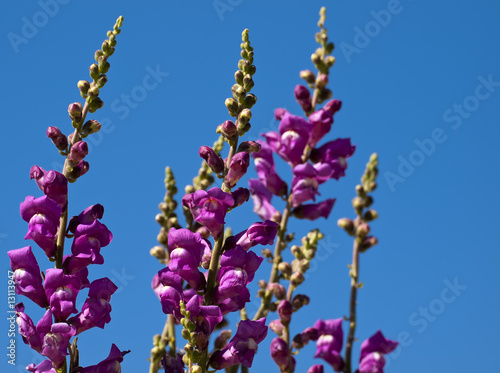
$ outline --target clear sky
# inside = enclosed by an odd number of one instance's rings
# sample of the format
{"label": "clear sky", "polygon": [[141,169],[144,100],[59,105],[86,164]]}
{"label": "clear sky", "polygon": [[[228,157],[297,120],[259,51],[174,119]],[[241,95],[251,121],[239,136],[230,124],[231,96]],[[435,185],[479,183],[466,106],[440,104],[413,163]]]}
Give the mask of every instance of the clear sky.
{"label": "clear sky", "polygon": [[[25,246],[26,224],[19,215],[19,204],[28,195],[42,195],[34,182],[29,180],[29,168],[35,164],[47,169],[61,167],[63,159],[45,135],[47,126],[59,126],[66,134],[72,130],[66,109],[68,104],[80,99],[75,82],[88,78],[88,66],[118,15],[126,17],[111,64],[108,83],[101,92],[105,107],[89,118],[108,123],[91,145],[89,173],[70,187],[70,214],[74,216],[90,204],[101,203],[106,210],[102,221],[114,232],[114,242],[103,250],[105,265],[90,267],[91,279],[109,275],[120,288],[112,299],[112,322],[104,328],[83,333],[79,340],[82,365],[93,365],[107,356],[111,343],[132,351],[124,360],[123,372],[146,372],[153,334],[161,332],[165,317],[149,283],[161,266],[149,253],[159,228],[154,218],[163,195],[164,166],[172,166],[181,190],[197,172],[200,162],[198,146],[213,144],[216,126],[229,118],[223,102],[229,95],[239,55],[241,31],[249,27],[257,69],[254,91],[258,98],[247,139],[257,139],[260,133],[277,129],[272,110],[282,106],[296,114],[302,113],[293,96],[293,87],[301,82],[298,72],[311,67],[310,55],[316,48],[314,37],[320,6],[327,6],[327,25],[337,61],[331,72],[331,86],[335,97],[344,101],[329,138],[351,137],[358,149],[350,160],[346,177],[320,190],[323,198],[338,198],[329,221],[293,222],[291,228],[299,237],[318,225],[326,236],[322,254],[301,290],[311,296],[311,303],[293,319],[292,334],[298,333],[318,319],[340,318],[348,312],[349,279],[346,265],[350,262],[352,242],[336,225],[338,217],[353,217],[350,202],[370,154],[377,151],[380,163],[379,187],[373,196],[380,218],[371,227],[380,244],[361,257],[360,280],[366,285],[359,291],[357,337],[362,341],[380,328],[387,337],[401,341],[401,346],[390,357],[386,372],[495,372],[497,364],[499,290],[496,284],[500,254],[497,234],[500,221],[498,159],[500,80],[500,2],[492,1],[371,0],[354,2],[213,0],[198,1],[98,1],[42,0],[4,3],[0,25],[2,135],[0,139],[0,162],[3,180],[0,186],[0,245],[7,288],[8,250]],[[16,367],[9,366],[4,353],[0,371],[17,372],[33,360],[33,354],[17,337]],[[249,203],[238,220],[229,221],[237,232],[258,219]],[[266,343],[261,346],[252,370],[269,371],[271,360]],[[296,372],[305,372],[313,362],[313,345],[300,352]],[[3,346],[7,347],[7,291],[2,289],[3,299]],[[255,278],[268,278],[269,267],[263,266]],[[36,305],[26,300],[28,314],[37,315]],[[42,269],[50,265],[42,255],[38,256]],[[281,164],[282,178],[291,179]]]}

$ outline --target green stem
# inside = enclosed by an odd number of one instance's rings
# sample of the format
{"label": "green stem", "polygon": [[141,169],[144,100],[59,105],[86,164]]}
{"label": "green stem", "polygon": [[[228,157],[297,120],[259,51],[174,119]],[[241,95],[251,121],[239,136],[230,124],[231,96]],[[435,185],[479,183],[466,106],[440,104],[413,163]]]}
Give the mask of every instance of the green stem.
{"label": "green stem", "polygon": [[357,291],[359,287],[359,244],[360,240],[356,237],[354,241],[353,248],[353,255],[352,264],[350,272],[351,280],[350,310],[349,321],[349,328],[347,340],[346,344],[345,359],[345,364],[344,373],[351,373],[352,370],[351,365],[352,352],[353,344],[355,337],[356,323],[356,319]]}
{"label": "green stem", "polygon": [[[204,304],[208,305],[212,304],[213,291],[215,290],[216,277],[219,266],[219,260],[222,253],[222,249],[224,238],[223,234],[220,235],[222,236],[215,240],[215,245],[212,254],[208,271],[207,286],[206,295],[204,300]],[[224,231],[224,227],[222,227],[222,232]]]}
{"label": "green stem", "polygon": [[[279,272],[278,267],[282,260],[281,252],[282,250],[281,246],[285,236],[287,227],[287,223],[290,215],[292,205],[290,197],[288,198],[286,206],[283,213],[280,225],[279,230],[277,241],[275,247],[274,253],[273,264],[268,284],[273,283],[279,282]],[[272,299],[272,292],[267,289],[262,299],[261,304],[253,319],[253,320],[257,320],[263,316],[267,315],[269,305]]]}

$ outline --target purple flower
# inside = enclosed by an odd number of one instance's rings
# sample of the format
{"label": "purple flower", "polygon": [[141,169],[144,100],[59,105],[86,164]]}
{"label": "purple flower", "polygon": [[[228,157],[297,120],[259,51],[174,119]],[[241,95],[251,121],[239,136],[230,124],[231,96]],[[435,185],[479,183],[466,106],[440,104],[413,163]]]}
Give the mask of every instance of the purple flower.
{"label": "purple flower", "polygon": [[237,152],[231,159],[227,175],[226,175],[224,183],[229,188],[233,188],[236,184],[246,173],[250,163],[250,155],[246,152]]}
{"label": "purple flower", "polygon": [[36,165],[31,168],[30,173],[30,178],[35,179],[38,186],[43,192],[47,196],[51,199],[57,202],[63,208],[67,203],[68,186],[67,188],[68,181],[64,175],[56,171],[51,170],[47,172],[42,168]]}
{"label": "purple flower", "polygon": [[383,369],[385,365],[385,359],[384,355],[391,352],[398,346],[398,342],[387,339],[384,337],[380,330],[361,344],[360,365],[356,373],[383,373]]}
{"label": "purple flower", "polygon": [[224,162],[220,156],[210,147],[206,146],[201,146],[199,150],[199,154],[205,161],[214,173],[219,174],[223,172],[224,172]]}
{"label": "purple flower", "polygon": [[98,327],[103,329],[106,323],[110,323],[111,319],[110,315],[111,309],[110,300],[112,295],[118,288],[112,281],[107,278],[100,278],[102,279],[95,280],[90,284],[88,297],[82,307],[81,312],[67,321],[76,327],[76,335],[93,327]]}
{"label": "purple flower", "polygon": [[78,311],[75,307],[76,299],[81,286],[79,279],[74,275],[64,275],[62,269],[54,268],[49,268],[46,272],[44,286],[47,298],[49,301],[50,309],[52,312],[56,321],[66,320],[69,315]]}
{"label": "purple flower", "polygon": [[42,279],[39,266],[33,253],[30,245],[16,250],[12,250],[7,253],[10,259],[10,263],[11,267],[14,272],[13,276],[16,286],[16,293],[26,296],[42,308],[48,307],[48,303],[42,283]]}
{"label": "purple flower", "polygon": [[249,179],[249,187],[252,198],[254,203],[254,207],[253,211],[263,220],[271,220],[279,223],[281,220],[281,215],[271,203],[272,195],[262,182],[256,179]]}
{"label": "purple flower", "polygon": [[95,219],[91,224],[79,224],[75,229],[75,233],[73,243],[71,249],[72,255],[65,257],[63,267],[66,273],[74,274],[84,268],[91,264],[104,264],[104,259],[100,253],[101,248],[107,246],[111,241],[113,237],[112,234],[106,226]]}
{"label": "purple flower", "polygon": [[[277,337],[272,340],[270,347],[271,356],[280,369],[281,372],[289,371],[293,372],[295,364],[295,359],[290,355],[290,351],[287,344],[282,338]],[[292,369],[289,368],[291,362],[292,366]]]}
{"label": "purple flower", "polygon": [[323,373],[324,371],[324,369],[322,365],[317,364],[312,366],[308,369],[307,373]]}
{"label": "purple flower", "polygon": [[260,152],[252,154],[259,179],[273,195],[282,196],[287,195],[288,187],[287,185],[276,172],[273,156],[272,148],[266,143],[258,139],[258,143],[262,146]]}
{"label": "purple flower", "polygon": [[[162,309],[165,314],[172,314],[177,317],[182,317],[180,313],[180,302],[182,299],[182,278],[177,274],[173,272],[167,267],[158,272],[158,277],[162,287],[157,286],[157,290],[155,291],[159,296],[162,305]],[[155,284],[155,279],[153,279],[153,287]]]}
{"label": "purple flower", "polygon": [[330,131],[333,123],[333,115],[328,111],[324,109],[320,109],[309,116],[309,121],[312,126],[312,129],[310,134],[309,143],[310,146],[313,147]]}
{"label": "purple flower", "polygon": [[252,281],[256,271],[259,267],[263,259],[251,251],[248,252],[238,246],[235,248],[224,252],[221,257],[220,264],[220,269],[218,273],[218,281],[219,285],[216,291],[215,298],[218,305],[225,300],[237,296],[241,296],[247,303],[250,299],[250,295],[246,285]]}
{"label": "purple flower", "polygon": [[49,360],[44,360],[37,366],[36,367],[34,363],[28,365],[26,368],[27,371],[34,373],[57,373],[57,372],[53,366],[52,362]]}
{"label": "purple flower", "polygon": [[219,370],[236,364],[240,364],[251,368],[254,356],[258,348],[258,344],[267,337],[267,327],[265,324],[265,318],[262,318],[256,321],[246,320],[240,322],[235,336],[231,340],[225,348],[219,351],[215,351],[210,358],[210,364],[214,369]]}
{"label": "purple flower", "polygon": [[204,276],[198,269],[201,263],[203,255],[206,251],[210,252],[211,248],[209,242],[201,237],[200,233],[194,233],[187,229],[181,229],[171,228],[168,234],[168,247],[171,260],[167,267],[172,271],[176,273],[181,277],[188,282],[191,287],[198,290],[202,290],[205,286],[206,281]]}
{"label": "purple flower", "polygon": [[86,367],[79,371],[79,373],[121,373],[121,366],[120,364],[123,360],[123,356],[130,351],[122,351],[113,343],[110,352],[107,358],[96,365]]}
{"label": "purple flower", "polygon": [[292,184],[292,203],[294,207],[296,207],[301,204],[311,199],[315,201],[315,196],[319,194],[318,190],[319,182],[317,178],[318,174],[317,170],[309,163],[301,164],[294,167],[293,172],[294,176]]}
{"label": "purple flower", "polygon": [[29,229],[24,239],[31,239],[37,243],[45,252],[49,258],[54,256],[56,251],[56,241],[59,222],[62,212],[61,206],[55,201],[46,196],[41,197],[36,199],[32,196],[26,196],[25,201],[20,204],[20,210],[21,216],[25,221],[29,223]]}
{"label": "purple flower", "polygon": [[294,94],[297,101],[304,111],[307,112],[311,110],[312,106],[310,94],[310,92],[308,88],[302,85],[297,85],[294,90]]}
{"label": "purple flower", "polygon": [[233,248],[238,245],[245,250],[247,250],[259,244],[262,245],[272,245],[277,234],[278,224],[269,220],[262,222],[257,222],[253,224],[247,229],[233,236],[227,238],[225,244],[225,249],[228,250]]}
{"label": "purple flower", "polygon": [[104,213],[104,208],[101,204],[97,204],[88,207],[81,213],[77,216],[72,217],[69,222],[68,226],[68,230],[73,233],[75,233],[76,227],[80,224],[88,225],[92,224],[96,220],[102,218]]}
{"label": "purple flower", "polygon": [[274,132],[270,132],[263,135],[266,139],[267,142],[274,152],[276,152],[287,162],[294,166],[297,164],[301,163],[303,152],[308,142],[311,129],[311,124],[303,118],[298,116],[292,115],[288,112],[283,114],[279,127],[279,134]]}
{"label": "purple flower", "polygon": [[333,178],[337,180],[341,177],[345,175],[345,170],[347,166],[346,158],[349,158],[355,152],[355,146],[351,145],[350,138],[345,139],[338,139],[327,143],[318,148],[311,151],[310,157],[313,162],[323,164],[327,164],[330,168],[330,176],[327,178]]}
{"label": "purple flower", "polygon": [[88,146],[86,142],[80,140],[72,145],[68,156],[68,160],[73,163],[76,164],[83,160],[88,153]]}
{"label": "purple flower", "polygon": [[250,196],[250,191],[246,188],[240,187],[231,193],[235,202],[233,208],[237,207],[248,201],[248,200]]}
{"label": "purple flower", "polygon": [[234,200],[230,193],[223,192],[220,188],[214,187],[207,191],[199,190],[194,193],[185,195],[182,200],[183,206],[189,208],[195,220],[206,226],[214,238],[215,239],[219,238],[223,229],[225,215],[226,215],[228,208],[234,206]]}
{"label": "purple flower", "polygon": [[199,348],[203,349],[208,346],[202,346],[208,342],[208,338],[212,333],[216,325],[220,323],[223,319],[222,312],[218,306],[203,306],[203,297],[195,294],[186,302],[186,310],[191,312],[190,313],[191,320],[195,321],[196,325],[196,332],[203,334],[204,344]]}
{"label": "purple flower", "polygon": [[314,328],[317,329],[320,335],[317,341],[317,348],[314,357],[323,359],[332,366],[335,371],[339,372],[343,370],[344,362],[340,354],[341,348],[342,350],[343,338],[342,324],[343,318],[332,320],[319,320],[314,324]]}
{"label": "purple flower", "polygon": [[[42,336],[38,333],[36,328],[32,320],[24,311],[25,308],[23,303],[19,303],[15,305],[16,315],[17,316],[16,321],[18,325],[18,330],[23,339],[24,343],[28,345],[33,349],[41,353],[42,343]],[[51,313],[50,316],[51,319]]]}
{"label": "purple flower", "polygon": [[318,217],[323,217],[327,219],[332,209],[336,199],[328,199],[316,204],[302,204],[293,209],[292,213],[296,217],[300,219],[304,219],[313,220],[320,218]]}

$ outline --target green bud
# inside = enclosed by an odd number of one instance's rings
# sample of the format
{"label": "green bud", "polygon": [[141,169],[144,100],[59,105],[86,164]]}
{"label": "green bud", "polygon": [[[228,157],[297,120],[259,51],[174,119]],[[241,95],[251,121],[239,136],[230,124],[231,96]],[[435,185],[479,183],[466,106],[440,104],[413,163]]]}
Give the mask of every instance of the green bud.
{"label": "green bud", "polygon": [[300,73],[300,78],[304,79],[308,84],[314,84],[316,79],[315,76],[315,75],[312,71],[308,70],[302,70]]}
{"label": "green bud", "polygon": [[167,245],[168,241],[168,237],[167,232],[163,229],[162,228],[157,236],[157,240],[159,243],[163,245]]}
{"label": "green bud", "polygon": [[273,260],[271,259],[273,259],[273,255],[270,249],[262,249],[262,254],[265,258]]}
{"label": "green bud", "polygon": [[245,88],[238,84],[234,84],[231,89],[231,90],[235,99],[244,98],[244,97],[246,93]]}
{"label": "green bud", "polygon": [[225,104],[231,116],[235,117],[238,110],[238,102],[233,98],[228,98],[225,100]]}
{"label": "green bud", "polygon": [[167,257],[166,251],[164,248],[164,247],[157,245],[150,249],[150,255],[156,258],[161,262],[164,263]]}
{"label": "green bud", "polygon": [[339,227],[343,229],[350,235],[354,235],[354,224],[352,220],[347,218],[340,218],[337,223]]}
{"label": "green bud", "polygon": [[246,74],[243,80],[243,86],[246,92],[248,92],[253,88],[254,84],[252,77],[250,74]]}
{"label": "green bud", "polygon": [[96,62],[98,62],[100,57],[103,56],[104,56],[104,52],[103,51],[99,49],[99,50],[96,51],[94,57]]}
{"label": "green bud", "polygon": [[87,136],[90,134],[99,132],[102,126],[97,120],[87,120],[82,127],[81,131],[81,135]]}
{"label": "green bud", "polygon": [[190,334],[188,330],[184,329],[183,329],[181,333],[182,337],[186,340],[189,340]]}
{"label": "green bud", "polygon": [[318,54],[314,53],[311,56],[311,61],[316,65],[320,63],[321,62],[321,58]]}
{"label": "green bud", "polygon": [[253,76],[254,74],[255,76],[256,71],[256,67],[255,65],[251,65],[248,69],[247,73]]}
{"label": "green bud", "polygon": [[[81,80],[77,83],[78,89],[79,89],[82,96],[85,95],[86,97],[89,87],[90,89],[90,83],[86,80]],[[85,96],[84,98],[86,98]]]}
{"label": "green bud", "polygon": [[375,210],[371,209],[367,211],[366,211],[363,217],[364,220],[367,221],[372,221],[378,218],[378,214]]}
{"label": "green bud", "polygon": [[366,223],[361,223],[356,229],[356,236],[362,239],[366,237],[370,231],[370,228],[368,224]]}
{"label": "green bud", "polygon": [[244,75],[243,71],[239,70],[237,70],[234,75],[236,83],[240,85],[243,85],[243,79]]}
{"label": "green bud", "polygon": [[331,42],[327,44],[325,48],[326,54],[331,54],[333,52],[334,48],[334,44]]}
{"label": "green bud", "polygon": [[[105,56],[101,56],[99,59],[99,73],[103,74],[107,73],[110,67],[110,65]],[[93,78],[96,79],[98,78]]]}
{"label": "green bud", "polygon": [[282,262],[278,264],[278,269],[285,277],[286,278],[292,274],[292,267],[290,263],[288,262]]}
{"label": "green bud", "polygon": [[329,56],[325,57],[325,58],[324,62],[327,68],[329,68],[334,65],[334,64],[336,60],[334,56]]}
{"label": "green bud", "polygon": [[248,53],[247,51],[243,49],[244,50],[241,50],[240,54],[243,59],[247,60],[249,59],[248,57]]}
{"label": "green bud", "polygon": [[238,128],[239,130],[240,126],[244,126],[245,124],[249,122],[252,117],[252,114],[250,109],[243,109],[240,113],[238,117]]}
{"label": "green bud", "polygon": [[99,93],[99,88],[96,88],[98,87],[92,85],[89,89],[87,93],[88,96],[93,99],[94,98],[98,97]]}
{"label": "green bud", "polygon": [[244,107],[249,109],[253,107],[257,101],[257,97],[256,96],[252,94],[248,94],[244,99]]}
{"label": "green bud", "polygon": [[100,89],[107,83],[107,76],[104,74],[100,74],[100,75],[96,82],[96,86]]}
{"label": "green bud", "polygon": [[295,287],[296,287],[301,284],[305,281],[305,277],[304,277],[303,273],[299,272],[295,272],[291,275],[290,279],[291,285]]}
{"label": "green bud", "polygon": [[[89,112],[92,113],[103,107],[104,103],[99,97],[95,97],[97,98],[92,99],[89,105]],[[88,98],[87,100],[89,100]]]}
{"label": "green bud", "polygon": [[296,258],[300,260],[300,259],[304,258],[304,256],[302,252],[302,250],[299,246],[295,245],[294,244],[291,248],[291,252]]}
{"label": "green bud", "polygon": [[98,79],[99,75],[99,68],[97,64],[95,63],[91,65],[90,65],[89,69],[90,73],[90,77],[95,80],[96,79]]}

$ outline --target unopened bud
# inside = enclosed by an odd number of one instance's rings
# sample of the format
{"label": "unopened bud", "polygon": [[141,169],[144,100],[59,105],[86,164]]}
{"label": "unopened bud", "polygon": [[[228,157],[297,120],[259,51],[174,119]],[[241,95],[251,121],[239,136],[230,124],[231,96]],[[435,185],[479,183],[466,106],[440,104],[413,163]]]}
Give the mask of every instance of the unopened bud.
{"label": "unopened bud", "polygon": [[324,74],[319,74],[316,80],[316,87],[322,89],[326,87],[328,83],[329,79],[328,80],[328,75]]}
{"label": "unopened bud", "polygon": [[327,56],[325,59],[325,65],[328,67],[334,66],[332,65],[334,64],[336,60],[334,56]]}
{"label": "unopened bud", "polygon": [[90,83],[88,81],[84,80],[80,80],[77,84],[79,90],[83,98],[86,98],[87,92],[90,87]]}
{"label": "unopened bud", "polygon": [[99,132],[102,126],[97,120],[87,120],[82,127],[81,133],[82,137],[85,137],[91,134]]}
{"label": "unopened bud", "polygon": [[284,328],[282,323],[281,323],[279,319],[274,319],[276,320],[272,320],[269,324],[269,328],[279,336],[280,336],[283,334],[283,330]]}
{"label": "unopened bud", "polygon": [[96,82],[96,86],[100,89],[107,83],[107,76],[105,74],[101,74],[97,80]]}
{"label": "unopened bud", "polygon": [[68,113],[72,121],[77,122],[79,122],[81,119],[83,107],[82,107],[81,103],[77,102],[75,103],[73,103],[68,106]]}
{"label": "unopened bud", "polygon": [[284,286],[278,283],[271,283],[267,285],[267,289],[274,294],[277,300],[282,300],[286,298],[286,290]]}
{"label": "unopened bud", "polygon": [[364,238],[367,236],[370,231],[370,228],[368,224],[367,223],[363,223],[359,225],[356,230],[356,236],[363,239]]}
{"label": "unopened bud", "polygon": [[227,139],[233,139],[237,134],[237,129],[235,124],[231,121],[228,120],[223,123],[217,127],[217,133],[221,134],[222,135]]}
{"label": "unopened bud", "polygon": [[328,101],[323,108],[323,109],[328,111],[333,115],[338,111],[341,109],[342,103],[340,100],[334,99],[329,101]]}
{"label": "unopened bud", "polygon": [[265,248],[267,249],[262,249],[262,254],[265,258],[272,259],[273,259],[273,255],[271,251],[272,250]]}
{"label": "unopened bud", "polygon": [[227,342],[231,336],[231,330],[224,330],[220,332],[219,336],[215,339],[214,344],[214,346],[216,350],[220,350],[226,346]]}
{"label": "unopened bud", "polygon": [[207,164],[212,170],[214,172],[217,174],[224,172],[224,162],[220,156],[211,148],[207,146],[201,146],[199,149],[199,155],[204,159]]}
{"label": "unopened bud", "polygon": [[249,200],[250,194],[249,190],[246,188],[241,187],[239,188],[238,188],[234,191],[232,193],[233,198],[235,201],[233,208],[237,207],[241,205]]}
{"label": "unopened bud", "polygon": [[225,104],[228,110],[230,115],[234,117],[237,115],[238,107],[238,101],[233,98],[228,98],[225,100]]}
{"label": "unopened bud", "polygon": [[238,117],[238,129],[240,129],[240,126],[244,125],[249,122],[252,117],[252,113],[250,109],[243,109],[240,113]]}
{"label": "unopened bud", "polygon": [[292,303],[293,307],[296,309],[300,309],[302,306],[307,305],[309,304],[310,300],[310,298],[306,295],[302,294],[298,294],[293,298]]}
{"label": "unopened bud", "polygon": [[244,99],[244,107],[249,109],[253,107],[256,103],[257,101],[257,97],[253,94],[249,93]]}
{"label": "unopened bud", "polygon": [[365,237],[360,245],[360,252],[364,252],[373,246],[374,246],[378,243],[378,239],[376,237],[372,236],[367,236],[369,237]]}
{"label": "unopened bud", "polygon": [[256,153],[260,151],[261,147],[262,146],[258,143],[254,141],[243,141],[239,146],[237,152],[246,152],[250,154],[255,152]]}
{"label": "unopened bud", "polygon": [[261,289],[265,289],[267,286],[267,282],[264,280],[262,279],[258,281],[258,285]]}
{"label": "unopened bud", "polygon": [[280,262],[278,266],[278,270],[286,277],[290,276],[292,273],[292,267],[290,263],[288,262]]}
{"label": "unopened bud", "polygon": [[291,285],[295,287],[296,287],[304,282],[305,279],[303,273],[299,272],[295,272],[291,275],[290,279]]}
{"label": "unopened bud", "polygon": [[99,66],[95,63],[91,65],[90,65],[89,69],[90,77],[95,80],[96,79],[98,79],[99,75]]}
{"label": "unopened bud", "polygon": [[98,97],[99,93],[99,88],[96,86],[91,86],[88,91],[87,94],[89,97],[94,98]]}
{"label": "unopened bud", "polygon": [[367,211],[366,211],[364,215],[363,214],[363,219],[366,221],[372,221],[378,218],[378,214],[375,210],[371,209]]}
{"label": "unopened bud", "polygon": [[88,146],[86,142],[82,141],[77,142],[71,146],[70,152],[67,159],[73,163],[77,163],[84,159],[85,157],[88,153]]}
{"label": "unopened bud", "polygon": [[308,70],[304,70],[300,71],[300,78],[304,79],[308,84],[313,84],[315,81],[315,75],[312,71]]}
{"label": "unopened bud", "polygon": [[345,230],[349,235],[353,235],[354,233],[354,224],[352,220],[347,218],[340,218],[337,223],[339,227]]}
{"label": "unopened bud", "polygon": [[101,98],[97,97],[90,101],[89,108],[89,112],[92,113],[103,107],[104,103]]}
{"label": "unopened bud", "polygon": [[277,308],[277,309],[281,324],[285,326],[289,324],[292,316],[293,310],[292,304],[287,300],[282,300],[279,304]]}
{"label": "unopened bud", "polygon": [[234,75],[236,83],[240,85],[243,85],[243,79],[244,75],[243,71],[239,70],[237,70]]}
{"label": "unopened bud", "polygon": [[157,245],[158,246],[154,246],[150,251],[150,255],[156,258],[162,262],[164,262],[166,259],[167,258],[166,251],[164,248],[164,247]]}
{"label": "unopened bud", "polygon": [[63,134],[60,132],[59,128],[50,126],[47,130],[47,137],[49,137],[57,148],[58,149],[62,151],[66,150],[68,146],[68,141],[67,137]]}

